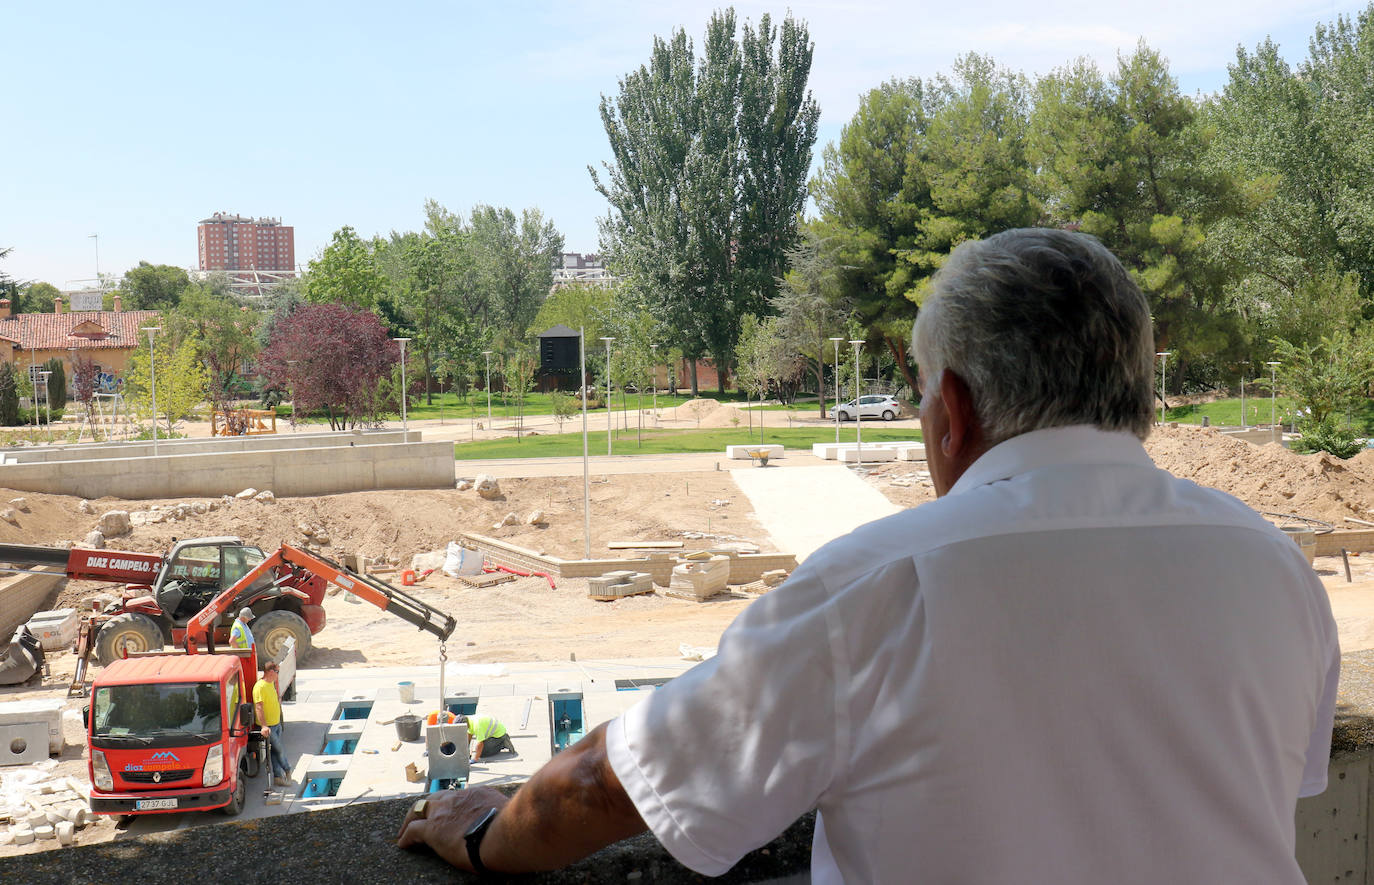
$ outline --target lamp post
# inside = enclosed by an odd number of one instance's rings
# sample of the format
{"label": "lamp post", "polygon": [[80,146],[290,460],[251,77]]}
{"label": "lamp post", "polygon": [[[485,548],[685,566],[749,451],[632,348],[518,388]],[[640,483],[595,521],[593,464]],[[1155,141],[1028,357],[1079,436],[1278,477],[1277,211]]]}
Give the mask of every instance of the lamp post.
{"label": "lamp post", "polygon": [[1161,404],[1160,425],[1162,426],[1165,422],[1165,402],[1166,380],[1167,358],[1172,352],[1157,352],[1155,355],[1162,358],[1161,369],[1161,385],[1160,392]]}
{"label": "lamp post", "polygon": [[585,327],[579,327],[579,393],[582,403],[582,421],[584,484],[584,559],[590,559],[590,507],[589,484],[589,456],[586,378]]}
{"label": "lamp post", "polygon": [[611,344],[616,338],[603,336],[599,339],[605,342],[606,352],[606,376],[608,428],[607,433],[607,452],[608,456],[612,454],[612,425],[611,402],[612,393],[611,386]]}
{"label": "lamp post", "polygon": [[400,356],[402,375],[401,404],[401,413],[403,424],[403,442],[408,442],[407,400],[408,396],[405,355],[406,344],[413,339],[405,337],[399,337],[394,339],[400,346]]}
{"label": "lamp post", "polygon": [[154,335],[159,331],[160,327],[141,327],[148,335],[150,355],[150,386],[152,406],[153,440],[154,456],[158,455],[158,436],[156,390],[155,369]]}
{"label": "lamp post", "polygon": [[855,410],[857,453],[857,463],[862,466],[862,446],[861,429],[862,417],[860,400],[859,365],[860,350],[864,341],[857,339],[851,339],[850,342],[854,349],[855,389]]}
{"label": "lamp post", "polygon": [[1274,431],[1276,427],[1276,368],[1280,363],[1277,361],[1269,361],[1266,363],[1271,369],[1271,439],[1276,439],[1281,440],[1281,434],[1276,435]]}
{"label": "lamp post", "polygon": [[652,378],[653,390],[653,408],[656,424],[658,419],[656,400],[657,390],[657,354],[658,344],[651,344],[650,347],[652,352],[653,366]]}
{"label": "lamp post", "polygon": [[843,338],[837,336],[829,339],[834,344],[834,364],[835,368],[833,385],[835,397],[835,401],[832,407],[832,411],[834,416],[835,430],[835,441],[838,446],[839,442],[840,428],[838,410],[840,393],[839,388],[839,364],[838,347]]}
{"label": "lamp post", "polygon": [[487,427],[488,432],[492,429],[491,424],[492,421],[491,408],[490,371],[490,356],[492,352],[488,350],[482,352],[486,359],[486,390],[488,418]]}

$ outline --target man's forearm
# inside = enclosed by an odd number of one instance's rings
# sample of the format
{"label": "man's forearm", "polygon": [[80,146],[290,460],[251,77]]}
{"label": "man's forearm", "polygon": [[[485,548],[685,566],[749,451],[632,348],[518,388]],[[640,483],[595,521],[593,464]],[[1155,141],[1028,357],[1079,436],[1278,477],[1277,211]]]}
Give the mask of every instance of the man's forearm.
{"label": "man's forearm", "polygon": [[527,782],[501,811],[482,844],[481,855],[486,866],[492,870],[514,872],[555,869],[567,865],[617,841],[644,831],[647,827],[610,766],[606,753],[604,724],[556,756]]}

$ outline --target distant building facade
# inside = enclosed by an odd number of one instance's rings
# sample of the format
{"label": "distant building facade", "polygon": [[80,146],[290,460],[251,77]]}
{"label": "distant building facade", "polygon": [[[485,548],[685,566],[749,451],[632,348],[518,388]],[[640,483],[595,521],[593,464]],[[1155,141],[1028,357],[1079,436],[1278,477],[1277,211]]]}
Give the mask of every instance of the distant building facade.
{"label": "distant building facade", "polygon": [[592,253],[562,253],[555,261],[553,272],[553,286],[555,290],[564,285],[608,285],[619,282],[619,278],[609,271],[598,254]]}
{"label": "distant building facade", "polygon": [[202,273],[223,272],[230,278],[231,288],[243,295],[261,295],[264,290],[296,275],[294,247],[294,228],[282,224],[280,219],[249,217],[218,212],[199,223],[197,230],[198,248],[198,268]]}

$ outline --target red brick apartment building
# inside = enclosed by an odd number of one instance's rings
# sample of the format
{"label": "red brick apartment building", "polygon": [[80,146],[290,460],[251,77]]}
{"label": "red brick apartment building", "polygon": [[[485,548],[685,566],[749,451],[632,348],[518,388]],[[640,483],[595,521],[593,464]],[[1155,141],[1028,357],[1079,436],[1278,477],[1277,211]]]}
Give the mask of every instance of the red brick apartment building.
{"label": "red brick apartment building", "polygon": [[242,216],[216,213],[210,217],[201,221],[198,227],[199,270],[235,272],[267,271],[288,272],[295,270],[294,241],[294,227],[282,225],[280,219],[261,218],[255,219]]}

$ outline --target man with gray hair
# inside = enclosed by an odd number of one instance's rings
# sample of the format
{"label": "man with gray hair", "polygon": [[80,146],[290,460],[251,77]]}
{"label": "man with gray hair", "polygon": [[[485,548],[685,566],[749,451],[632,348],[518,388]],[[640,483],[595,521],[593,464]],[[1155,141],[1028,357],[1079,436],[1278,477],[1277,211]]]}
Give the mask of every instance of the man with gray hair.
{"label": "man with gray hair", "polygon": [[[938,500],[862,527],[812,554],[785,585],[753,603],[723,635],[718,653],[555,758],[509,801],[483,788],[429,797],[405,816],[399,844],[425,844],[464,869],[518,871],[558,866],[647,827],[683,865],[717,876],[811,808],[818,809],[811,872],[813,882],[1050,883],[1303,882],[1294,854],[1295,800],[1324,790],[1339,659],[1335,628],[1325,592],[1296,546],[1240,502],[1157,470],[1140,444],[1150,430],[1153,342],[1146,300],[1114,257],[1089,235],[1041,229],[1009,231],[954,250],[912,332],[922,383],[921,424]],[[701,733],[732,735],[729,753]]]}

